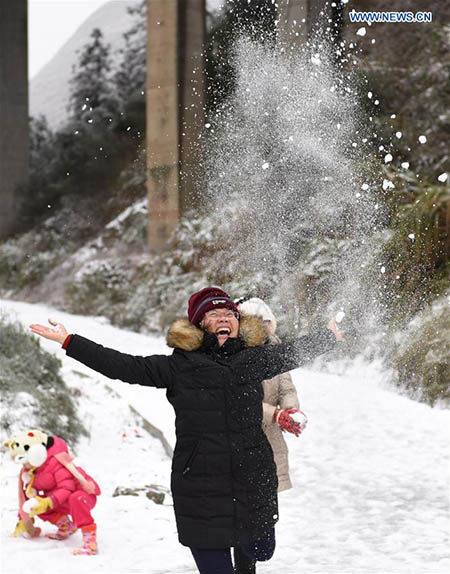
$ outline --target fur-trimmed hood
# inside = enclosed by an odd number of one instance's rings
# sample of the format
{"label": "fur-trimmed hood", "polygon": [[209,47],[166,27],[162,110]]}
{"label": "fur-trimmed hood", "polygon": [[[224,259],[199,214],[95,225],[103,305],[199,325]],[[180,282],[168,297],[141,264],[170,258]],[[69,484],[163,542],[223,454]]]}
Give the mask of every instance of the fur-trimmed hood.
{"label": "fur-trimmed hood", "polygon": [[[167,343],[169,347],[181,349],[187,351],[194,351],[200,349],[203,343],[205,331],[189,323],[188,318],[181,318],[174,321],[170,328],[167,335]],[[266,338],[266,334],[263,322],[260,318],[252,315],[241,314],[239,329],[239,337],[244,343],[245,347],[253,347],[264,344]]]}

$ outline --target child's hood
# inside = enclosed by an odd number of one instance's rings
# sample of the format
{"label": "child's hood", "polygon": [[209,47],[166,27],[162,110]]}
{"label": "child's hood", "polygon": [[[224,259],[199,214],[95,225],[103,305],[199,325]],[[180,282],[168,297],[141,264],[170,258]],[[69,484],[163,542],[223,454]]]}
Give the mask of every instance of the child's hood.
{"label": "child's hood", "polygon": [[47,460],[57,454],[62,453],[68,453],[68,447],[64,440],[58,437],[54,436],[49,438],[48,442],[52,442],[51,439],[53,439],[53,444],[47,448]]}

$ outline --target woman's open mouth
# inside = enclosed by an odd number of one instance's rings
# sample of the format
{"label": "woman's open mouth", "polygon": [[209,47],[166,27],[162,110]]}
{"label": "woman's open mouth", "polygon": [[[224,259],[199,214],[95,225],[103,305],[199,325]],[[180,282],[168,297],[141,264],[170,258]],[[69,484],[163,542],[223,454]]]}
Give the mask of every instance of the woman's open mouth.
{"label": "woman's open mouth", "polygon": [[216,335],[219,336],[229,336],[232,330],[226,327],[222,327],[216,331]]}
{"label": "woman's open mouth", "polygon": [[231,329],[230,329],[227,327],[220,327],[222,328],[218,329],[217,328],[216,335],[228,335],[231,333]]}

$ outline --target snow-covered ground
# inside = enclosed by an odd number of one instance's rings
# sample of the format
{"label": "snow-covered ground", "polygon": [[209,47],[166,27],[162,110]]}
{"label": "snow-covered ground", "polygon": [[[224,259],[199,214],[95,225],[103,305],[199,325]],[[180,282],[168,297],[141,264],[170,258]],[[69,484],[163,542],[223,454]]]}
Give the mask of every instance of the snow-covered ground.
{"label": "snow-covered ground", "polygon": [[[448,530],[449,526],[448,479],[449,465],[449,413],[414,402],[389,390],[375,366],[355,363],[350,375],[326,374],[302,368],[293,372],[302,405],[309,418],[308,429],[298,438],[289,435],[290,460],[294,489],[280,494],[280,521],[277,527],[277,549],[272,561],[257,566],[259,573],[372,574],[447,574],[449,566]],[[54,343],[42,341],[42,346],[58,355],[63,362],[63,375],[68,384],[81,389],[80,412],[92,435],[79,445],[77,461],[102,484],[103,493],[93,511],[98,524],[100,553],[93,557],[72,556],[70,551],[80,543],[79,533],[63,543],[43,538],[32,540],[8,537],[16,522],[17,467],[5,457],[1,476],[1,565],[3,573],[76,574],[188,574],[196,572],[189,551],[178,544],[170,495],[161,506],[142,496],[111,496],[116,486],[169,485],[170,459],[161,442],[143,431],[139,418],[128,409],[130,403],[154,425],[163,431],[170,444],[174,443],[173,412],[162,391],[110,381],[68,358]],[[11,311],[22,323],[45,322],[48,316],[64,323],[70,332],[77,332],[101,343],[134,354],[170,353],[163,340],[117,329],[98,319],[67,314],[41,306],[0,300],[0,311]]]}

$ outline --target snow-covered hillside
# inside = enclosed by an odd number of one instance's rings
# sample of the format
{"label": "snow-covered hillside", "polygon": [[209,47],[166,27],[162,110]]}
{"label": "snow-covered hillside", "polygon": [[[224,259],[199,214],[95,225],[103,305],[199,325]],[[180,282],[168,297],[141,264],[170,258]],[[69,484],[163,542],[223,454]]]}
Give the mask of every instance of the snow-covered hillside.
{"label": "snow-covered hillside", "polygon": [[115,0],[107,2],[91,15],[66,42],[57,53],[30,82],[30,116],[37,117],[42,114],[46,116],[51,129],[56,129],[62,125],[68,116],[67,106],[69,101],[69,81],[72,75],[72,70],[78,59],[77,51],[89,42],[89,38],[94,28],[100,28],[103,34],[105,43],[111,45],[111,54],[117,57],[117,53],[124,45],[123,35],[130,27],[133,20],[126,8],[136,5],[137,0]]}
{"label": "snow-covered hillside", "polygon": [[[258,573],[373,574],[443,574],[448,572],[448,499],[449,413],[412,401],[389,390],[374,365],[356,363],[348,374],[326,374],[299,368],[294,375],[302,406],[309,418],[308,429],[297,439],[289,434],[290,461],[294,488],[280,495],[280,521],[277,527],[277,548],[273,560],[258,565]],[[103,572],[114,574],[187,574],[196,572],[189,551],[178,544],[170,496],[160,506],[143,497],[123,496],[111,497],[116,486],[169,485],[170,459],[160,441],[146,433],[140,425],[140,420],[128,407],[129,402],[154,425],[163,431],[169,443],[174,444],[173,412],[162,391],[147,389],[107,380],[67,357],[53,342],[41,341],[44,347],[58,355],[63,362],[63,375],[68,384],[81,390],[80,415],[86,422],[92,436],[79,445],[77,462],[97,479],[104,491],[93,513],[98,521],[100,553],[94,557],[73,557],[70,551],[80,543],[79,534],[64,542],[53,541],[42,537],[34,540],[8,538],[16,522],[16,480],[18,469],[11,461],[4,460],[1,483],[2,527],[2,573],[13,574],[28,572],[35,574],[91,574]],[[1,300],[0,311],[10,311],[24,324],[46,321],[48,316],[63,322],[69,330],[129,353],[145,354],[170,352],[163,340],[113,328],[101,319],[69,315],[43,306]]]}

